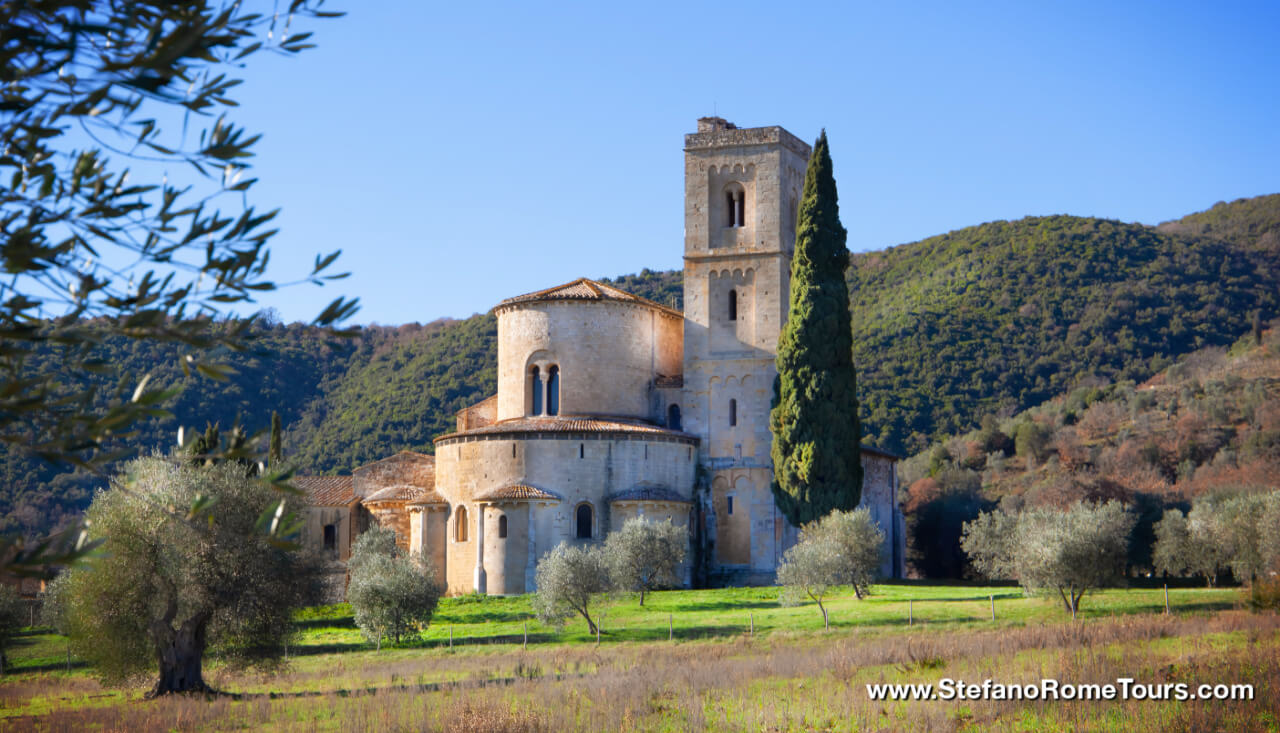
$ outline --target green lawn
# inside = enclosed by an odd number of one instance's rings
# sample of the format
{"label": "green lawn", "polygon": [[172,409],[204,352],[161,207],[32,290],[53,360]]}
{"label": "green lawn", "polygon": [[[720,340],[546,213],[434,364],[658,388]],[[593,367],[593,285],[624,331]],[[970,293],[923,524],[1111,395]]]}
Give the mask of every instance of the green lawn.
{"label": "green lawn", "polygon": [[[781,602],[779,587],[655,592],[646,595],[644,607],[633,597],[601,602],[592,608],[593,619],[604,613],[602,642],[667,640],[669,634],[677,641],[748,634],[753,625],[756,635],[821,630],[823,617],[814,602],[789,607]],[[991,597],[995,599],[997,626],[1061,620],[1067,615],[1056,599],[1026,596],[1014,586],[974,586],[903,583],[875,585],[870,596],[859,601],[849,588],[835,588],[824,600],[833,628],[875,627],[883,631],[907,630],[909,605],[913,626],[943,629],[991,627]],[[529,644],[594,642],[582,617],[575,616],[560,630],[539,624],[533,617],[529,596],[493,597],[472,595],[443,599],[429,629],[406,646],[448,647],[451,633],[454,648],[478,644],[522,644],[527,627]],[[372,649],[355,626],[347,604],[307,610],[299,616],[304,629],[299,640],[300,652]],[[1080,613],[1084,619],[1136,613],[1163,612],[1164,598],[1162,589],[1114,589],[1088,595]],[[1175,612],[1204,611],[1233,607],[1240,595],[1236,589],[1170,589],[1170,602]]]}
{"label": "green lawn", "polygon": [[[783,605],[778,587],[661,591],[647,594],[642,607],[636,597],[600,601],[592,609],[593,618],[602,618],[602,643],[654,641],[707,639],[748,634],[753,626],[755,635],[820,631],[823,620],[816,604]],[[913,631],[993,628],[1063,620],[1067,616],[1057,599],[1025,596],[1019,588],[1010,586],[933,585],[907,582],[874,586],[870,596],[858,601],[849,588],[836,588],[824,599],[833,629],[874,629],[881,632],[907,631],[909,605]],[[470,595],[443,599],[430,625],[419,637],[402,641],[401,648],[449,648],[459,651],[478,645],[489,647],[524,644],[526,629],[530,645],[594,643],[583,618],[575,616],[560,630],[535,621],[529,595],[504,597]],[[356,626],[347,603],[306,609],[298,614],[300,633],[290,651],[291,657],[374,650]],[[66,641],[57,635],[33,628],[17,638],[9,652],[11,671],[56,671],[66,669]],[[1164,598],[1162,589],[1111,589],[1088,595],[1080,613],[1084,619],[1163,611]],[[1238,602],[1238,589],[1179,588],[1168,591],[1174,613],[1232,608]],[[997,621],[991,622],[991,597],[995,599]],[[83,668],[73,657],[72,670]],[[395,646],[384,640],[384,648]]]}
{"label": "green lawn", "polygon": [[[1078,679],[1101,674],[1186,675],[1195,680],[1218,680],[1226,671],[1260,681],[1259,692],[1272,693],[1280,619],[1233,610],[1241,599],[1239,589],[1171,589],[1172,616],[1165,616],[1162,589],[1108,590],[1089,595],[1077,625],[1056,599],[1028,597],[1012,586],[940,585],[907,582],[876,585],[871,596],[858,601],[848,589],[837,589],[826,598],[833,629],[825,632],[815,604],[784,606],[775,587],[662,592],[603,603],[605,633],[598,647],[580,617],[559,630],[533,622],[529,596],[444,598],[430,628],[421,637],[375,651],[355,627],[347,604],[308,609],[298,614],[299,633],[281,673],[242,673],[207,664],[211,684],[241,697],[207,702],[178,699],[142,701],[145,685],[103,689],[77,660],[66,672],[66,642],[56,635],[28,629],[9,650],[14,673],[0,678],[0,727],[137,729],[206,727],[347,730],[358,720],[362,729],[521,730],[628,728],[682,730],[706,726],[714,729],[849,730],[933,727],[987,730],[1124,729],[1135,715],[1159,729],[1180,720],[1193,726],[1232,710],[1251,725],[1274,713],[1265,700],[1246,708],[1092,707],[915,703],[872,704],[862,691],[864,682],[933,681],[941,676]],[[998,620],[989,618],[993,596]],[[529,646],[521,648],[527,623]]]}

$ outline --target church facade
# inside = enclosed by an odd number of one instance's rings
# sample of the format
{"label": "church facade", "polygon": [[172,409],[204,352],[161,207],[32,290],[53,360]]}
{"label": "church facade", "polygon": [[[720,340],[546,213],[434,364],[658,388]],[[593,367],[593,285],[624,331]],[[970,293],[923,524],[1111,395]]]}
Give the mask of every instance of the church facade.
{"label": "church facade", "polygon": [[[688,527],[692,544],[685,575],[687,584],[768,583],[798,534],[773,504],[769,421],[777,342],[787,316],[790,259],[809,146],[779,126],[742,129],[715,117],[699,119],[697,132],[685,136],[684,308],[681,312],[586,278],[502,301],[494,309],[498,323],[498,393],[458,413],[456,431],[434,439],[435,456],[405,451],[338,477],[299,477],[296,482],[312,499],[307,542],[343,561],[356,534],[371,522],[393,527],[402,546],[429,557],[451,593],[513,594],[534,591],[536,561],[560,543],[596,543],[631,517],[644,516]],[[863,500],[887,537],[882,575],[901,578],[904,566],[904,535],[894,456],[862,446]]]}

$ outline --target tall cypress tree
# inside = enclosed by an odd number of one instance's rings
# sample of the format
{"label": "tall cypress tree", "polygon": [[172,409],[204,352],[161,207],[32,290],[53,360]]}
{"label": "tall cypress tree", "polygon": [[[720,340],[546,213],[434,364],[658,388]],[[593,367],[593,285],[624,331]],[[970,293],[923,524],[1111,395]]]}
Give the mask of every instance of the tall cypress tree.
{"label": "tall cypress tree", "polygon": [[283,457],[282,440],[282,424],[281,419],[277,411],[273,411],[271,421],[269,441],[269,450],[268,457],[269,465],[278,469]]}
{"label": "tall cypress tree", "polygon": [[798,220],[795,250],[791,266],[789,317],[778,344],[778,371],[770,420],[774,474],[773,491],[780,509],[791,523],[797,525],[822,517],[834,509],[851,510],[859,504],[862,486],[859,424],[848,292],[844,274],[849,262],[845,230],[839,220],[836,187],[825,129],[817,140],[808,163]]}

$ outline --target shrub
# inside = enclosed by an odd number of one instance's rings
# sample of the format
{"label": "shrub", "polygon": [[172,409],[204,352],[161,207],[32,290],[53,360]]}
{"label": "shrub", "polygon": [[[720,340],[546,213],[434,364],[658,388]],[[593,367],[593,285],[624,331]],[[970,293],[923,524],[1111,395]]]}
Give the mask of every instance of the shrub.
{"label": "shrub", "polygon": [[436,581],[434,569],[421,557],[405,557],[395,544],[395,534],[391,529],[375,528],[362,534],[353,547],[350,563],[351,579],[347,595],[353,610],[356,624],[370,641],[375,641],[379,650],[384,637],[390,636],[398,645],[404,636],[419,632],[427,626],[436,608],[442,589]]}

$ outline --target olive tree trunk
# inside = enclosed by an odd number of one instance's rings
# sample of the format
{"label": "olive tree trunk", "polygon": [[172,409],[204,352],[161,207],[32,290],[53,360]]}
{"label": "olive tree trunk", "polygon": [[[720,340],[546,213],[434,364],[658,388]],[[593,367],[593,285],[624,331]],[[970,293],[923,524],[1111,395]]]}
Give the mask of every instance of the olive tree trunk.
{"label": "olive tree trunk", "polygon": [[203,679],[202,666],[206,643],[206,629],[209,616],[204,612],[187,619],[176,630],[166,621],[155,621],[152,626],[152,633],[156,646],[159,676],[155,686],[148,696],[152,698],[173,693],[212,692]]}

